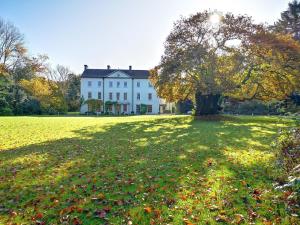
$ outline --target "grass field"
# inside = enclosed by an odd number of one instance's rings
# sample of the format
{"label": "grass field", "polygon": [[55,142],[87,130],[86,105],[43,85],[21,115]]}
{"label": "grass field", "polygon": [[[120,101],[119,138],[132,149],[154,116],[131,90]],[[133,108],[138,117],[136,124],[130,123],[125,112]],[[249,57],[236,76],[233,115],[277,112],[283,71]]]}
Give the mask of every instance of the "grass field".
{"label": "grass field", "polygon": [[279,128],[292,125],[292,120],[275,117],[232,117],[222,121],[194,121],[190,116],[135,116],[125,117],[0,117],[0,224],[183,224],[213,224],[217,223],[250,224],[290,224],[299,222],[299,218],[290,216],[286,210],[281,193],[274,191],[272,184],[274,175],[273,168],[274,153],[270,144],[274,139]]}

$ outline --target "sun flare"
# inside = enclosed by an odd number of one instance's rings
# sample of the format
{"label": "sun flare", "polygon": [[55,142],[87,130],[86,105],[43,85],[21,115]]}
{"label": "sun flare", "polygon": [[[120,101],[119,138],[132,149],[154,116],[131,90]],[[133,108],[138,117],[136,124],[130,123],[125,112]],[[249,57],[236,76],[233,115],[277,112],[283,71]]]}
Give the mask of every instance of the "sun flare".
{"label": "sun flare", "polygon": [[218,13],[214,13],[210,15],[209,19],[210,23],[215,24],[219,24],[221,21],[221,17]]}

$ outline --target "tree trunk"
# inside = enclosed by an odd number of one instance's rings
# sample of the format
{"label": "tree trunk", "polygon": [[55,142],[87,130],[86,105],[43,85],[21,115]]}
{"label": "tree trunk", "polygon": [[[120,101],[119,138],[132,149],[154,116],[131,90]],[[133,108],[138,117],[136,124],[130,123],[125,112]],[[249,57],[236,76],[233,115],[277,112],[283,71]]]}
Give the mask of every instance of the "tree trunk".
{"label": "tree trunk", "polygon": [[221,94],[217,94],[213,95],[213,94],[204,95],[200,92],[199,91],[195,93],[196,109],[196,116],[209,115],[219,114],[218,113],[220,109],[219,103],[220,95]]}

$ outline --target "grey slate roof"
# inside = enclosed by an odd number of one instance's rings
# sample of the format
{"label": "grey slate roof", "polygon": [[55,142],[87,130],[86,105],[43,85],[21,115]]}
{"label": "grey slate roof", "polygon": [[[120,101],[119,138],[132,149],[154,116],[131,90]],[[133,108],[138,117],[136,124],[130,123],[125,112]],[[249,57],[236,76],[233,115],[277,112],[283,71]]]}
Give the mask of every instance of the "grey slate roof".
{"label": "grey slate roof", "polygon": [[147,78],[151,75],[150,74],[148,70],[134,70],[116,69],[86,69],[82,74],[81,78],[104,78],[108,76],[108,75],[117,71],[120,71],[127,74],[128,75],[132,78],[137,79],[149,79]]}

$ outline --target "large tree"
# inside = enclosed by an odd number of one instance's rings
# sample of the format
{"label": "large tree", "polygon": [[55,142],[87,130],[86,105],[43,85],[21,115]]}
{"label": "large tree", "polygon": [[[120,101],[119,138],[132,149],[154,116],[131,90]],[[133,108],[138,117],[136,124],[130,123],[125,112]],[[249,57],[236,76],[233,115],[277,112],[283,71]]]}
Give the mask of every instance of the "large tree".
{"label": "large tree", "polygon": [[217,114],[220,95],[227,95],[242,99],[260,99],[281,98],[296,87],[299,55],[299,45],[287,36],[283,36],[272,33],[262,26],[254,24],[249,16],[235,16],[229,13],[224,15],[205,11],[180,20],[176,22],[165,43],[165,51],[160,63],[152,72],[152,79],[160,96],[170,101],[176,101],[194,97],[196,104],[196,111],[197,115]]}
{"label": "large tree", "polygon": [[62,94],[62,93],[56,82],[47,79],[42,77],[38,77],[30,80],[21,80],[20,84],[26,91],[28,93],[33,97],[40,102],[43,112],[49,113],[66,112],[67,108],[67,106]]}
{"label": "large tree", "polygon": [[24,46],[24,40],[23,36],[15,26],[9,22],[5,21],[1,18],[0,19],[0,63],[5,69],[9,69],[15,66],[15,65],[23,56],[26,52],[27,51],[25,47]]}

